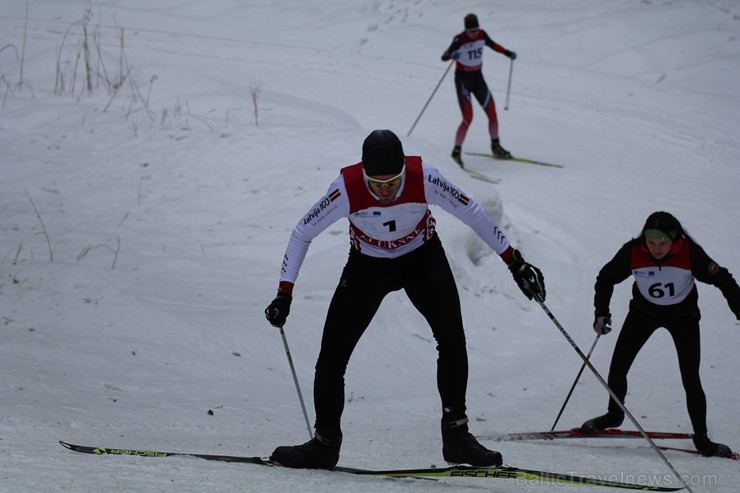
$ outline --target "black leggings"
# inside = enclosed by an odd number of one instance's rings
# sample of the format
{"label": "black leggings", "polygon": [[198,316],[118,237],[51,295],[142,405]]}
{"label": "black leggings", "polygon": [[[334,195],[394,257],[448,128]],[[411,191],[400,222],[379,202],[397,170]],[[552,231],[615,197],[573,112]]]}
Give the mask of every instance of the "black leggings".
{"label": "black leggings", "polygon": [[[698,319],[677,319],[673,320],[652,318],[634,310],[630,310],[625,320],[614,349],[609,372],[608,385],[623,403],[627,390],[627,374],[638,353],[649,338],[658,328],[665,327],[672,336],[677,353],[681,377],[686,396],[687,408],[695,434],[706,433],[706,397],[701,384],[699,372],[700,362],[700,332]],[[616,412],[621,410],[614,400],[610,399],[609,410]]]}
{"label": "black leggings", "polygon": [[435,235],[429,242],[411,253],[395,259],[380,259],[367,256],[352,248],[328,310],[314,381],[314,399],[316,414],[316,428],[339,428],[344,405],[344,376],[352,352],[377,311],[383,299],[389,292],[404,289],[415,308],[425,317],[431,328],[438,349],[437,384],[443,407],[450,407],[464,412],[468,370],[468,363],[459,297],[455,281],[440,240]]}

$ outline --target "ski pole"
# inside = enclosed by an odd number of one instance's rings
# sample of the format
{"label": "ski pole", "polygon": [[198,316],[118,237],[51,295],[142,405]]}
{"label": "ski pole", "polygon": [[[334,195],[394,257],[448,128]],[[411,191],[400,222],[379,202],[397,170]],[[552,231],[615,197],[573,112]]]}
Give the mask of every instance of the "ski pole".
{"label": "ski pole", "polygon": [[[554,430],[576,386],[587,364],[584,362],[580,369],[566,398],[552,426],[550,431]],[[586,357],[589,360],[600,337],[600,334],[597,334],[595,339]]]}
{"label": "ski pole", "polygon": [[508,81],[506,99],[504,110],[508,110],[512,78],[513,66],[514,60],[510,60],[510,67]]}
{"label": "ski pole", "polygon": [[443,75],[440,79],[432,93],[414,122],[407,134],[409,137],[418,122],[440,86],[455,61],[453,59],[448,66]]}
{"label": "ski pole", "polygon": [[542,300],[536,296],[534,298],[568,342],[577,353],[608,392],[611,397],[619,406],[625,414],[636,427],[640,433],[655,451],[666,465],[689,493],[693,493],[693,491],[683,477],[678,473],[674,467],[654,442],[647,434],[643,428],[624,404],[616,395],[593,365],[583,353],[575,342],[547,307]]}
{"label": "ski pole", "polygon": [[290,367],[297,392],[302,410],[306,423],[310,438],[311,439],[313,438],[313,434],[304,402],[302,394],[293,362],[289,348],[286,336],[282,325],[279,328],[282,339]]}

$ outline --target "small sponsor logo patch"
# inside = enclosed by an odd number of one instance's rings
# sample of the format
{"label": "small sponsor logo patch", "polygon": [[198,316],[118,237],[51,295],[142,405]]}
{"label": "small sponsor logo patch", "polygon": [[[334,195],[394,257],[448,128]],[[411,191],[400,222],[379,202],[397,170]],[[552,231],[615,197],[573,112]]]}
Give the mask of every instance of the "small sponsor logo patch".
{"label": "small sponsor logo patch", "polygon": [[379,217],[383,214],[379,211],[359,211],[354,213],[354,217]]}
{"label": "small sponsor logo patch", "polygon": [[708,266],[708,272],[713,275],[719,272],[720,267],[719,266],[716,262],[712,261]]}

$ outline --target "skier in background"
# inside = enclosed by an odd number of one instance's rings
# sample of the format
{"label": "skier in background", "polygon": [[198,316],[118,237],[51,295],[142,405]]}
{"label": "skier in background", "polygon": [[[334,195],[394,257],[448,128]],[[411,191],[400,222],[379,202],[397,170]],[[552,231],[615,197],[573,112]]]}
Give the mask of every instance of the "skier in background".
{"label": "skier in background", "polygon": [[499,138],[499,129],[494,98],[483,77],[482,70],[483,51],[486,46],[499,53],[503,54],[512,60],[516,60],[516,53],[506,49],[492,40],[484,30],[480,29],[477,16],[471,13],[465,16],[464,21],[465,30],[454,37],[453,41],[441,57],[442,61],[455,60],[456,65],[455,76],[455,84],[458,102],[462,113],[462,120],[456,132],[454,146],[451,156],[456,163],[463,167],[461,155],[461,148],[473,118],[473,112],[471,96],[474,96],[485,112],[488,119],[488,127],[491,140],[491,149],[495,158],[502,159],[511,159],[511,153],[502,147]]}
{"label": "skier in background", "polygon": [[[726,268],[720,266],[687,234],[678,220],[668,212],[658,211],[649,216],[639,236],[623,245],[614,257],[599,272],[595,285],[595,313],[594,330],[600,334],[607,334],[611,329],[610,301],[615,285],[634,275],[632,300],[613,352],[607,384],[623,403],[627,392],[627,374],[638,353],[652,334],[660,327],[666,328],[673,339],[677,352],[680,372],[686,395],[687,408],[694,432],[693,440],[699,452],[706,456],[729,457],[733,454],[727,445],[713,442],[708,438],[706,420],[707,409],[706,398],[700,379],[700,311],[697,304],[698,294],[695,280],[715,286],[720,289],[736,318],[740,321],[740,287]],[[616,427],[623,422],[624,414],[620,406],[610,397],[607,413],[582,423],[581,429],[587,433],[596,433],[607,428]]]}
{"label": "skier in background", "polygon": [[465,463],[477,466],[499,466],[502,462],[502,455],[481,445],[469,431],[466,410],[468,363],[460,301],[454,277],[437,233],[429,204],[437,205],[471,227],[507,264],[517,284],[528,298],[545,299],[544,279],[539,269],[524,261],[519,251],[512,248],[500,228],[494,224],[479,204],[450,182],[418,156],[405,156],[399,138],[389,130],[375,130],[363,142],[361,162],[344,168],[323,197],[306,214],[293,229],[283,260],[277,296],[264,311],[272,326],[283,327],[290,310],[293,287],[312,239],[341,218],[349,218],[350,242],[349,256],[329,307],[324,326],[320,352],[315,368],[314,401],[316,416],[314,438],[302,445],[277,447],[270,458],[284,466],[300,468],[332,468],[337,464],[342,440],[340,421],[344,406],[344,375],[353,350],[388,293],[403,289],[413,305],[427,320],[438,345],[437,384],[442,406],[441,428],[444,460],[453,463]]}

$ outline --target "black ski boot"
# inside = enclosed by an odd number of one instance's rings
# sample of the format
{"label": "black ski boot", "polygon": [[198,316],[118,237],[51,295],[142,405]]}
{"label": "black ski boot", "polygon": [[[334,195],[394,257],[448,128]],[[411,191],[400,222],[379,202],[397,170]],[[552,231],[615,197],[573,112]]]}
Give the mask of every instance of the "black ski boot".
{"label": "black ski boot", "polygon": [[698,434],[693,437],[693,441],[697,449],[703,456],[710,457],[719,457],[728,458],[732,457],[733,453],[731,449],[727,445],[719,443],[713,442],[709,439],[706,433],[702,434]]}
{"label": "black ski boot", "polygon": [[510,159],[512,156],[510,152],[502,147],[500,143],[499,139],[492,139],[491,143],[491,147],[492,151],[494,157],[498,159]]}
{"label": "black ski boot", "polygon": [[298,468],[331,469],[336,465],[339,459],[339,452],[341,447],[342,435],[341,431],[337,429],[317,429],[313,439],[301,445],[291,446],[281,446],[276,448],[269,458],[285,467]]}
{"label": "black ski boot", "polygon": [[624,418],[624,413],[620,410],[618,411],[610,411],[603,415],[588,420],[581,425],[581,431],[588,434],[596,434],[608,428],[612,428],[620,426],[623,422]]}
{"label": "black ski boot", "polygon": [[463,160],[462,162],[461,155],[461,147],[459,146],[455,146],[451,154],[452,159],[461,167],[464,167]]}
{"label": "black ski boot", "polygon": [[468,420],[465,416],[456,420],[451,420],[443,418],[441,423],[443,444],[443,457],[446,462],[454,464],[468,464],[476,467],[499,466],[502,464],[502,456],[499,452],[488,449],[481,445],[469,431],[467,424]]}

